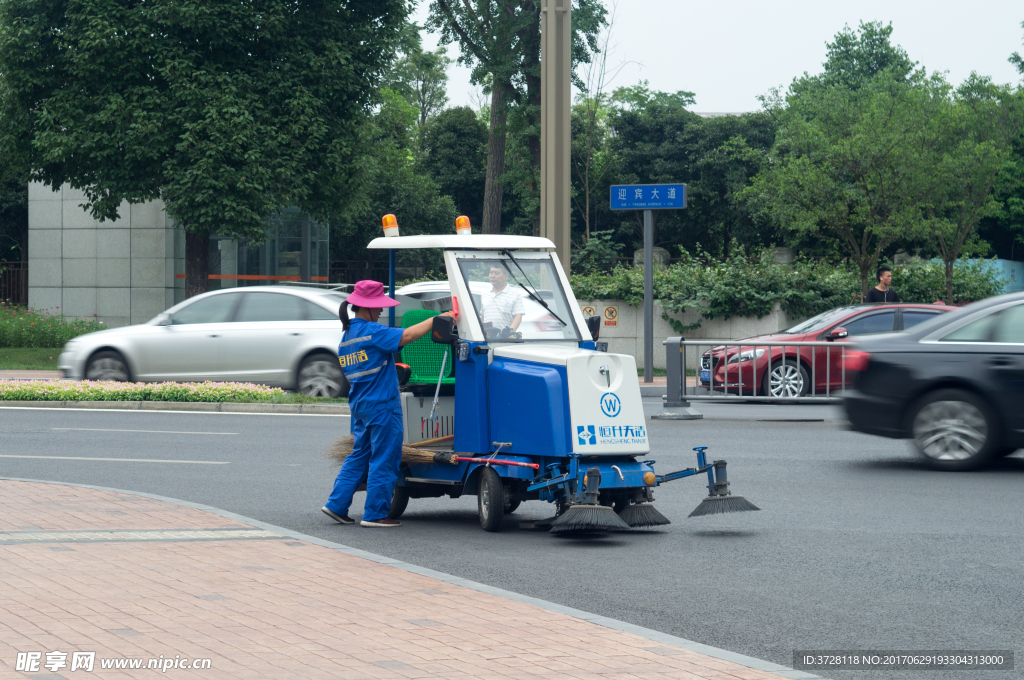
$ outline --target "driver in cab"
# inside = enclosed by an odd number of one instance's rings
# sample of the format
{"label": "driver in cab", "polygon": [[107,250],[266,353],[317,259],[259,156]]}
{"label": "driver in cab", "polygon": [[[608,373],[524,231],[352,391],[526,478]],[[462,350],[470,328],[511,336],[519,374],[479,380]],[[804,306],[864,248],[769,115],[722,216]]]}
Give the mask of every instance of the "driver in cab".
{"label": "driver in cab", "polygon": [[485,331],[488,337],[516,337],[516,332],[522,320],[524,313],[522,297],[517,290],[512,289],[507,283],[508,275],[504,269],[495,265],[489,269],[489,281],[492,288],[481,295],[481,316]]}

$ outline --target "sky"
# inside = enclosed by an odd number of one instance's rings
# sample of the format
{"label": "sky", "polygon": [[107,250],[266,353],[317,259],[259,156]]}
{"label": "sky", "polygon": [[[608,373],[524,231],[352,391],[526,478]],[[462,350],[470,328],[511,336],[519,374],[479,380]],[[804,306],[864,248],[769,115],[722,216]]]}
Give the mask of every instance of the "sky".
{"label": "sky", "polygon": [[[760,109],[757,97],[778,86],[786,86],[803,72],[820,73],[827,45],[846,23],[855,28],[862,21],[892,22],[892,40],[929,71],[946,71],[949,81],[958,85],[973,71],[992,77],[996,83],[1021,83],[1021,76],[1007,60],[1012,52],[1024,53],[1024,0],[975,0],[970,3],[948,0],[862,0],[843,2],[794,0],[697,2],[686,0],[604,0],[610,14],[614,12],[608,62],[610,72],[621,65],[609,89],[646,80],[652,89],[671,92],[682,90],[696,93],[695,112],[740,112]],[[469,69],[454,64],[449,73],[449,106],[479,106],[482,92],[469,83]],[[413,18],[422,26],[428,14],[428,0],[421,0]],[[424,32],[424,48],[434,49],[438,37]],[[459,56],[457,45],[447,47],[450,57]]]}

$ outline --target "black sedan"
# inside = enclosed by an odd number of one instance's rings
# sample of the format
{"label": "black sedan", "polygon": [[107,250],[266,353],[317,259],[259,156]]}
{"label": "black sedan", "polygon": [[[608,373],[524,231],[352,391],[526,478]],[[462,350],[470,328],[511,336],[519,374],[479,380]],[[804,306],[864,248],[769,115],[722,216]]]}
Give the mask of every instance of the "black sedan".
{"label": "black sedan", "polygon": [[852,360],[859,370],[844,402],[853,430],[894,438],[914,438],[917,450],[933,468],[945,470],[970,470],[1024,447],[1024,292],[988,299],[926,322],[907,332],[862,339]]}

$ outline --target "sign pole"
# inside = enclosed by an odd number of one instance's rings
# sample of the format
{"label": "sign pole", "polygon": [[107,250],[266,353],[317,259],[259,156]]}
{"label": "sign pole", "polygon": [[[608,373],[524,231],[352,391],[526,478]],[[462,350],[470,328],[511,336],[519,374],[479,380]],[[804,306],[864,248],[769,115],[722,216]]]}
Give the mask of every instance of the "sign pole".
{"label": "sign pole", "polygon": [[653,257],[654,223],[654,210],[644,210],[644,383],[653,383],[653,276],[654,272]]}

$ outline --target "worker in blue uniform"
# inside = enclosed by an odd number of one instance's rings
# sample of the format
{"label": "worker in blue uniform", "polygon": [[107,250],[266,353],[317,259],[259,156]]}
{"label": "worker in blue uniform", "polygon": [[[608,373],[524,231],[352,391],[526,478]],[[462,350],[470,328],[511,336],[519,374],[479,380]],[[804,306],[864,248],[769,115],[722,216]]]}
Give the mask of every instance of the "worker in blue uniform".
{"label": "worker in blue uniform", "polygon": [[334,488],[322,511],[337,522],[350,525],[356,521],[347,515],[353,494],[365,476],[367,490],[361,527],[397,527],[401,522],[387,517],[400,468],[403,437],[402,414],[398,379],[393,355],[402,347],[430,333],[433,321],[429,319],[405,329],[387,327],[377,322],[383,308],[398,306],[398,302],[384,294],[383,284],[365,280],[358,283],[338,311],[345,332],[338,350],[340,364],[350,386],[348,399],[351,415],[351,433],[354,439],[353,451],[346,458],[335,481]]}

